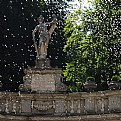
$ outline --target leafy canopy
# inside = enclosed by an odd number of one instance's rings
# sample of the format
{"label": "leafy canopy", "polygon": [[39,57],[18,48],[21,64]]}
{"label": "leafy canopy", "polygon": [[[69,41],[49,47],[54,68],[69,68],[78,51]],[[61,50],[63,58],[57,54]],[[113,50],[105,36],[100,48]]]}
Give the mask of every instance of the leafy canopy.
{"label": "leafy canopy", "polygon": [[121,3],[119,0],[111,1],[113,0],[108,1],[102,0],[96,0],[92,2],[93,7],[91,8],[86,8],[86,10],[79,9],[79,10],[75,12],[68,15],[68,19],[66,20],[65,29],[64,28],[65,34],[66,39],[67,37],[67,42],[64,49],[67,54],[67,63],[66,68],[64,72],[65,77],[67,82],[68,80],[70,89],[74,91],[78,91],[82,89],[82,85],[86,80],[86,78],[90,76],[95,78],[96,82],[100,85],[103,81],[104,82],[110,81],[112,76],[115,75],[120,75],[121,63],[121,45],[120,41],[121,35],[120,21],[121,9],[120,7]]}

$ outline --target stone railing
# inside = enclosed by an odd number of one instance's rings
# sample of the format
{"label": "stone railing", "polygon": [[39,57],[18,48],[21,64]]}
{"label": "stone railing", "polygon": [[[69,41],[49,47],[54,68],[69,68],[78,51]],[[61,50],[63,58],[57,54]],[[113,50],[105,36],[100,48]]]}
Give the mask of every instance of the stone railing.
{"label": "stone railing", "polygon": [[84,92],[77,93],[61,94],[37,94],[28,94],[12,93],[0,92],[0,113],[3,114],[23,115],[59,115],[57,116],[66,115],[77,115],[98,114],[104,114],[117,113],[121,113],[121,90],[116,90],[114,91],[110,91],[94,92],[90,93]]}

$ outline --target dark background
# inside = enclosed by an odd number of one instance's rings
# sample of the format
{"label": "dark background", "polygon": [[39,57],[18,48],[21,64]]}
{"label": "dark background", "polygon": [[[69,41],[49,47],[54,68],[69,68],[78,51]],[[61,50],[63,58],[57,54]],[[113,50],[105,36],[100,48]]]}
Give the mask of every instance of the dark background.
{"label": "dark background", "polygon": [[37,0],[30,1],[32,0],[0,0],[0,75],[3,77],[0,77],[1,83],[2,81],[3,86],[0,90],[7,91],[18,91],[18,88],[19,84],[23,83],[24,69],[30,67],[34,66],[35,64],[36,55],[35,50],[32,39],[32,31],[37,24],[38,24],[37,19],[41,13],[45,17],[45,21],[50,21],[52,20],[51,16],[53,15],[51,14],[56,14],[58,19],[58,22],[57,27],[51,38],[48,49],[48,56],[46,57],[50,58],[51,62],[51,66],[54,67],[64,68],[64,64],[66,55],[63,51],[63,47],[66,41],[64,37],[63,29],[64,23],[65,17],[64,19],[65,13],[61,5],[63,4],[60,4],[54,3],[51,1],[45,2],[41,0],[37,1]]}

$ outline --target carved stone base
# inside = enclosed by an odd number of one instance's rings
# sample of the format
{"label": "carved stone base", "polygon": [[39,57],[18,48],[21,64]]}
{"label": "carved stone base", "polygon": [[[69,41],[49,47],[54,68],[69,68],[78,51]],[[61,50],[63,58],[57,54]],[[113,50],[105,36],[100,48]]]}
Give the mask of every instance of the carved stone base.
{"label": "carved stone base", "polygon": [[36,60],[36,68],[50,68],[50,62],[49,58],[44,59],[44,58],[37,57]]}
{"label": "carved stone base", "polygon": [[24,84],[20,85],[20,90],[23,91],[28,91],[41,93],[42,92],[55,92],[66,91],[66,87],[62,82],[62,78],[61,73],[62,75],[62,71],[61,69],[47,68],[31,68],[26,70],[25,71],[26,75],[25,75],[23,80],[24,82]]}

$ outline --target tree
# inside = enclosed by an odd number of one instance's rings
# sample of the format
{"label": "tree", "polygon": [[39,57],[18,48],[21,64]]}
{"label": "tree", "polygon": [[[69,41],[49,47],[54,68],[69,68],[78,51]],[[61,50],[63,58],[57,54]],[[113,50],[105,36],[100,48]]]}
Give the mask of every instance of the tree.
{"label": "tree", "polygon": [[[120,6],[121,2],[119,0],[113,1],[96,0],[92,3],[94,7],[89,9],[86,9],[86,11],[79,10],[70,17],[67,20],[65,28],[65,34],[67,38],[67,43],[65,47],[65,51],[67,52],[68,59],[66,69],[64,73],[66,77],[67,81],[68,81],[72,83],[72,81],[75,86],[70,85],[70,89],[78,91],[80,87],[85,82],[87,77],[92,76],[94,77],[98,84],[100,84],[104,81],[105,82],[110,81],[112,76],[115,75],[120,75],[121,63],[121,59],[120,61],[121,56],[120,52],[121,52],[120,36],[121,29],[119,25],[120,25],[120,17],[121,13]],[[77,17],[79,17],[77,19],[73,19]],[[80,84],[79,86],[77,85]]]}

